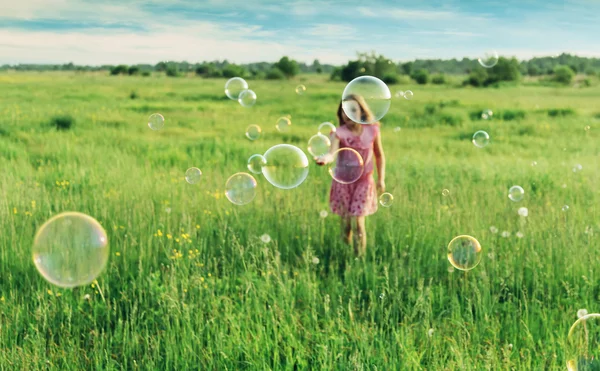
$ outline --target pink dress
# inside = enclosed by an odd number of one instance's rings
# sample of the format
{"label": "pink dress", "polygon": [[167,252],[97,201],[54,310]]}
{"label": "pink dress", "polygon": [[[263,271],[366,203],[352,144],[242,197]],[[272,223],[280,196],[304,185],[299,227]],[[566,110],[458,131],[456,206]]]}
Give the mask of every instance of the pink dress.
{"label": "pink dress", "polygon": [[330,207],[332,212],[342,216],[365,216],[373,214],[377,211],[377,195],[376,186],[373,177],[373,144],[380,130],[379,125],[374,124],[370,125],[363,125],[363,130],[361,134],[357,135],[353,133],[344,125],[340,126],[335,133],[340,142],[340,148],[348,147],[354,149],[362,156],[364,163],[364,170],[362,176],[355,182],[348,184],[342,184],[333,179],[330,194]]}

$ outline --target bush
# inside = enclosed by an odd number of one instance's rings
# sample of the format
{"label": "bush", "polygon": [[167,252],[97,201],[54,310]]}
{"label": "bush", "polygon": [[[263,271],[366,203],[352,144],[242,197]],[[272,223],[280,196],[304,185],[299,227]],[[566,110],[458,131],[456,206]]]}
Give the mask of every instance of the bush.
{"label": "bush", "polygon": [[130,66],[127,71],[129,75],[138,75],[140,72],[140,68],[137,66]]}
{"label": "bush", "polygon": [[501,56],[496,64],[496,65],[489,69],[488,73],[488,78],[484,82],[483,86],[488,86],[499,82],[510,81],[519,81],[521,77],[519,63],[515,58],[508,59]]}
{"label": "bush", "polygon": [[129,69],[127,65],[117,65],[119,66],[112,67],[110,70],[110,74],[113,75],[127,74]]}
{"label": "bush", "polygon": [[574,113],[576,112],[572,109],[568,108],[566,109],[549,109],[548,112],[548,116],[553,117],[562,117],[572,115],[576,114]]}
{"label": "bush", "polygon": [[342,79],[341,75],[342,71],[342,69],[341,67],[337,67],[333,69],[330,76],[330,80],[335,81],[341,81]]}
{"label": "bush", "polygon": [[438,108],[436,105],[432,104],[426,104],[424,108],[425,113],[428,114],[433,114],[437,112]]}
{"label": "bush", "polygon": [[278,68],[276,67],[274,67],[267,73],[266,78],[270,80],[281,80],[286,78],[285,74]]}
{"label": "bush", "polygon": [[525,111],[521,110],[507,110],[502,112],[501,113],[500,117],[501,115],[502,120],[507,121],[519,120],[524,119],[526,115]]}
{"label": "bush", "polygon": [[411,75],[411,78],[415,80],[418,84],[427,84],[429,80],[429,74],[427,70],[423,69],[418,69],[415,73]]}
{"label": "bush", "polygon": [[68,115],[63,115],[59,116],[54,116],[51,120],[50,122],[51,126],[55,126],[57,130],[65,130],[65,131],[70,129],[75,125],[75,121],[74,118]]}
{"label": "bush", "polygon": [[445,84],[446,82],[445,75],[443,74],[440,74],[433,76],[432,80],[431,80],[433,84],[440,85]]}
{"label": "bush", "polygon": [[300,70],[298,65],[296,61],[293,60],[286,56],[284,56],[276,63],[275,63],[273,67],[278,68],[287,78],[291,78],[298,74]]}
{"label": "bush", "polygon": [[149,71],[144,71],[140,74],[142,75],[140,76],[147,77],[151,76],[151,72]]}
{"label": "bush", "polygon": [[446,114],[440,116],[440,123],[450,126],[457,126],[461,125],[463,120],[461,116]]}
{"label": "bush", "polygon": [[165,72],[167,76],[172,77],[177,77],[180,75],[178,70],[176,66],[172,65],[170,65],[166,68]]}
{"label": "bush", "polygon": [[233,64],[230,64],[223,68],[222,72],[222,76],[226,78],[240,77],[244,77],[248,76],[248,72],[244,67]]}
{"label": "bush", "polygon": [[590,68],[586,70],[585,73],[588,76],[596,76],[596,74],[597,74],[595,70],[591,68]]}
{"label": "bush", "polygon": [[139,98],[139,96],[137,92],[133,91],[130,94],[130,99],[134,100],[135,99]]}
{"label": "bush", "polygon": [[485,70],[481,68],[477,68],[477,69],[471,72],[468,77],[463,83],[465,85],[470,85],[475,87],[479,87],[484,86],[485,82],[488,78],[488,74]]}
{"label": "bush", "polygon": [[393,73],[389,73],[384,76],[383,77],[382,81],[387,84],[398,84],[399,82],[399,77],[397,74]]}
{"label": "bush", "polygon": [[566,85],[570,84],[572,80],[575,75],[575,72],[568,66],[563,65],[559,65],[554,68],[553,73],[554,71],[552,80],[559,83]]}

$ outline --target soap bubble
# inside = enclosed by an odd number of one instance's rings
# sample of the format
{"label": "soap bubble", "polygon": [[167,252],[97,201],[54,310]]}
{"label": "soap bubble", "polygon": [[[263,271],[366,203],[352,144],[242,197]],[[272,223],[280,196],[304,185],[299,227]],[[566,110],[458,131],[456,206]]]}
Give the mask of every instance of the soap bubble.
{"label": "soap bubble", "polygon": [[586,131],[588,131],[592,128],[588,125],[584,127],[585,132]]}
{"label": "soap bubble", "polygon": [[451,192],[447,189],[443,189],[442,191],[442,195],[444,196],[448,196],[450,193]]}
{"label": "soap bubble", "polygon": [[330,122],[324,122],[320,124],[318,128],[318,133],[321,134],[329,136],[331,134],[335,133],[336,131],[336,127]]}
{"label": "soap bubble", "polygon": [[534,160],[531,164],[531,166],[535,167],[536,165],[537,167],[537,162],[535,161]]}
{"label": "soap bubble", "polygon": [[239,172],[229,177],[226,183],[225,190],[225,194],[228,200],[234,204],[239,205],[243,205],[247,204],[253,200],[256,194],[257,182],[249,173]]}
{"label": "soap bubble", "polygon": [[344,184],[351,184],[358,180],[363,175],[364,169],[364,162],[362,157],[356,150],[349,148],[340,148],[333,155],[333,161],[330,163],[329,172],[333,179],[339,183]]}
{"label": "soap bubble", "polygon": [[161,114],[157,113],[151,114],[148,120],[148,126],[153,130],[159,130],[163,128],[164,126],[164,118]]}
{"label": "soap bubble", "polygon": [[239,77],[235,77],[228,80],[225,85],[225,93],[229,99],[238,100],[241,92],[247,90],[248,86],[247,82],[243,79]]}
{"label": "soap bubble", "polygon": [[186,181],[190,184],[195,184],[199,182],[202,176],[202,171],[196,167],[192,167],[186,170],[185,177]]}
{"label": "soap bubble", "polygon": [[310,154],[314,157],[321,157],[329,152],[331,146],[331,142],[328,137],[322,134],[316,134],[309,139],[308,144],[308,150]]}
{"label": "soap bubble", "polygon": [[489,136],[487,132],[483,131],[477,131],[473,136],[472,141],[475,146],[479,148],[483,148],[489,144]]}
{"label": "soap bubble", "polygon": [[40,274],[49,282],[60,287],[69,288],[88,284],[95,280],[104,269],[108,261],[109,255],[108,239],[105,231],[95,219],[87,215],[76,212],[65,212],[57,215],[45,222],[36,233],[33,246],[33,261]]}
{"label": "soap bubble", "polygon": [[562,208],[562,211],[565,212],[569,210],[569,206],[568,205],[564,205]]}
{"label": "soap bubble", "polygon": [[244,107],[249,107],[253,106],[256,102],[257,97],[254,91],[247,89],[248,90],[243,90],[239,95],[238,102]]}
{"label": "soap bubble", "polygon": [[250,125],[246,130],[245,136],[250,140],[253,141],[259,138],[261,134],[261,128],[257,125]]}
{"label": "soap bubble", "polygon": [[396,133],[401,131],[401,127],[398,126],[394,128],[393,131]]}
{"label": "soap bubble", "polygon": [[257,154],[253,154],[248,160],[247,166],[250,171],[255,174],[261,174],[262,172],[262,167],[266,165],[266,160],[263,155]]}
{"label": "soap bubble", "polygon": [[408,90],[404,92],[404,98],[407,100],[411,100],[413,98],[414,94],[411,90]]}
{"label": "soap bubble", "polygon": [[306,89],[307,88],[303,85],[299,85],[295,88],[296,94],[301,95],[303,95],[305,93]]}
{"label": "soap bubble", "polygon": [[493,111],[489,109],[484,109],[486,110],[483,110],[481,118],[486,119],[492,118],[493,114]]}
{"label": "soap bubble", "polygon": [[510,187],[508,195],[509,199],[515,202],[518,202],[522,200],[524,196],[524,192],[525,193],[523,188],[517,185]]}
{"label": "soap bubble", "polygon": [[448,259],[455,268],[466,271],[474,268],[480,263],[482,256],[482,248],[479,242],[474,237],[466,235],[460,235],[451,240],[448,246]]}
{"label": "soap bubble", "polygon": [[497,63],[499,58],[498,53],[495,51],[487,51],[479,58],[478,59],[478,63],[485,68],[490,68],[494,67]]}
{"label": "soap bubble", "polygon": [[391,193],[385,192],[379,197],[379,203],[384,207],[390,207],[393,202],[394,197],[393,196]]}
{"label": "soap bubble", "polygon": [[573,167],[572,171],[575,173],[582,170],[583,168],[581,164],[577,164]]}
{"label": "soap bubble", "polygon": [[360,76],[348,83],[342,95],[342,108],[347,117],[353,121],[362,124],[371,124],[377,122],[384,117],[389,109],[391,102],[391,94],[389,89],[385,83],[376,77],[370,76]]}
{"label": "soap bubble", "polygon": [[271,238],[270,235],[267,234],[263,234],[260,238],[262,242],[266,244],[270,242],[271,242]]}
{"label": "soap bubble", "polygon": [[277,120],[276,124],[276,128],[279,132],[284,133],[289,131],[291,127],[291,123],[292,124],[290,119],[286,117],[281,117]]}
{"label": "soap bubble", "polygon": [[583,316],[576,321],[571,327],[568,333],[565,354],[567,361],[567,367],[569,371],[596,370],[600,368],[600,314],[592,313]]}
{"label": "soap bubble", "polygon": [[278,188],[285,189],[291,189],[299,186],[307,177],[309,170],[308,168],[309,164],[308,159],[304,152],[297,147],[287,144],[280,144],[272,147],[264,153],[264,157],[266,160],[266,164],[263,168],[263,174],[269,183]]}
{"label": "soap bubble", "polygon": [[404,91],[398,91],[395,93],[395,97],[398,98],[403,98],[404,96]]}

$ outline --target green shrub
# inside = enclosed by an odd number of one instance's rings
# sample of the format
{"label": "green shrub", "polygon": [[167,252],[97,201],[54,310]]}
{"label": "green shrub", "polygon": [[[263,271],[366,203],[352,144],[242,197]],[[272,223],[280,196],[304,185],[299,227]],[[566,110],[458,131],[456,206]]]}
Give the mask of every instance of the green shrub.
{"label": "green shrub", "polygon": [[597,72],[592,68],[588,68],[585,72],[586,75],[589,76],[596,76]]}
{"label": "green shrub", "polygon": [[119,66],[112,67],[110,70],[110,74],[113,75],[127,74],[129,69],[127,65],[117,65]]}
{"label": "green shrub", "polygon": [[383,77],[382,81],[387,84],[398,84],[399,82],[399,77],[397,74],[393,73],[388,73]]}
{"label": "green shrub", "polygon": [[448,114],[444,114],[440,116],[440,123],[446,125],[456,127],[454,126],[458,126],[462,124],[463,120],[461,116]]}
{"label": "green shrub", "polygon": [[437,85],[441,85],[446,83],[445,75],[443,74],[439,74],[434,76],[433,76],[431,81],[432,83]]}
{"label": "green shrub", "polygon": [[475,87],[479,87],[484,86],[485,81],[488,79],[488,75],[486,71],[482,68],[478,68],[471,72],[467,78],[463,83],[463,85],[470,85]]}
{"label": "green shrub", "polygon": [[288,78],[294,77],[296,75],[300,72],[300,69],[296,61],[289,58],[290,57],[284,56],[276,63],[275,63],[273,67],[277,68]]}
{"label": "green shrub", "polygon": [[418,84],[422,84],[423,85],[428,83],[429,79],[429,74],[427,70],[423,69],[420,69],[411,75],[411,78],[417,82]]}
{"label": "green shrub", "polygon": [[590,87],[592,84],[590,79],[588,78],[587,78],[583,80],[582,79],[581,84],[585,87]]}
{"label": "green shrub", "polygon": [[132,91],[130,94],[130,99],[134,100],[135,99],[139,98],[139,96],[137,92],[136,91]]}
{"label": "green shrub", "polygon": [[57,130],[69,130],[75,125],[75,121],[74,118],[69,115],[59,115],[61,116],[56,116],[52,117],[50,122],[51,126],[55,126]]}
{"label": "green shrub", "polygon": [[433,114],[437,112],[438,108],[436,105],[432,104],[426,104],[424,108],[425,113],[428,114]]}
{"label": "green shrub", "polygon": [[575,72],[568,66],[563,65],[559,65],[554,68],[553,73],[554,71],[552,80],[559,83],[566,85],[570,84],[572,80],[575,75]]}
{"label": "green shrub", "polygon": [[573,115],[575,114],[575,111],[574,110],[570,108],[565,108],[567,109],[549,109],[548,112],[548,116],[553,117],[561,117]]}
{"label": "green shrub", "polygon": [[140,72],[140,68],[137,66],[130,66],[128,69],[127,73],[130,75],[138,75]]}
{"label": "green shrub", "polygon": [[178,70],[176,66],[172,65],[170,65],[166,68],[165,72],[167,76],[172,77],[177,77],[180,75]]}
{"label": "green shrub", "polygon": [[276,67],[274,67],[267,73],[266,78],[270,80],[281,80],[286,78],[285,74],[278,68]]}
{"label": "green shrub", "polygon": [[500,116],[502,120],[507,121],[519,120],[524,119],[526,115],[525,111],[521,110],[505,110],[500,113]]}
{"label": "green shrub", "polygon": [[147,77],[151,76],[151,72],[149,71],[144,71],[140,74],[142,75],[140,76]]}

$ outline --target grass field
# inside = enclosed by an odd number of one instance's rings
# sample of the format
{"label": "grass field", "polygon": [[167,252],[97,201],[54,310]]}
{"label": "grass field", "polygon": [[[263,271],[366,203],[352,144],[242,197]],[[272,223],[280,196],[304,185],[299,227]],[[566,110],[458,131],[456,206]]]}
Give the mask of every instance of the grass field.
{"label": "grass field", "polygon": [[[339,220],[334,214],[321,219],[318,212],[328,209],[329,176],[326,170],[311,164],[308,178],[299,188],[287,191],[276,189],[260,176],[257,198],[247,206],[234,206],[223,195],[225,180],[234,172],[245,171],[248,157],[281,142],[303,148],[321,121],[333,121],[344,84],[306,75],[289,82],[248,81],[259,98],[254,108],[244,108],[223,95],[224,80],[154,77],[110,77],[102,74],[6,73],[0,74],[0,262],[0,369],[104,370],[139,369],[172,370],[302,369],[377,370],[414,369],[443,370],[522,369],[565,369],[564,345],[578,308],[599,313],[599,190],[600,88],[505,87],[498,90],[406,85],[392,88],[415,91],[413,101],[395,100],[382,123],[382,138],[387,159],[387,188],[396,197],[392,206],[367,219],[368,243],[366,259],[358,261],[339,238]],[[101,222],[110,237],[111,257],[106,271],[91,285],[67,291],[51,286],[37,273],[30,256],[35,230],[52,215],[71,210],[89,214]],[[482,263],[471,272],[452,271],[446,257],[446,244],[457,234],[473,234],[485,249]],[[77,124],[68,131],[58,131],[49,124],[54,115],[73,115]],[[469,141],[475,130],[486,130],[492,138],[489,146],[480,150]],[[147,117],[157,111],[166,117],[164,130],[155,132],[146,127]],[[199,185],[186,184],[183,172],[194,165],[205,174]],[[277,117],[290,114],[294,127],[285,135],[274,130]],[[525,200],[515,204],[507,198],[508,188],[516,183],[526,190]],[[243,135],[250,123],[262,126],[264,135],[253,143]],[[471,113],[488,107],[495,112],[492,121],[472,120]],[[299,82],[308,86],[305,96],[296,96],[294,89]],[[529,217],[519,217],[517,208],[528,207]],[[273,239],[266,245],[258,238],[267,232]]]}

